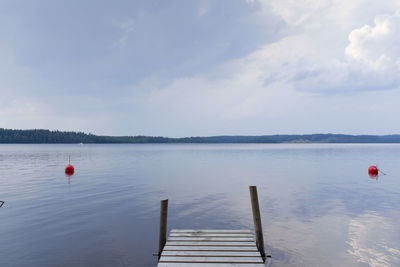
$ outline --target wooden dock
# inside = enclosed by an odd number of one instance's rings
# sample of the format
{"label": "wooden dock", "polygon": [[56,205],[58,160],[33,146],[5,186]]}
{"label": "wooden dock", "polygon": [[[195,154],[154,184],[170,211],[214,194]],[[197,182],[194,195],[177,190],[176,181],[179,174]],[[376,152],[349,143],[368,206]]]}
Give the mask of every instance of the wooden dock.
{"label": "wooden dock", "polygon": [[168,239],[166,239],[167,223],[168,199],[161,202],[159,249],[158,256],[159,258],[158,267],[207,267],[213,266],[218,267],[252,267],[265,265],[266,255],[265,255],[262,229],[258,201],[257,190],[255,186],[250,186],[250,193],[255,231],[255,237],[250,230],[234,230],[218,229],[214,230],[208,229],[199,230],[189,229],[171,229]]}
{"label": "wooden dock", "polygon": [[257,248],[254,237],[250,230],[189,230],[181,229],[179,230],[171,230],[167,241],[165,245],[158,263],[158,267],[166,267],[197,266],[195,267],[212,266],[224,267],[231,266],[264,266],[264,262]]}

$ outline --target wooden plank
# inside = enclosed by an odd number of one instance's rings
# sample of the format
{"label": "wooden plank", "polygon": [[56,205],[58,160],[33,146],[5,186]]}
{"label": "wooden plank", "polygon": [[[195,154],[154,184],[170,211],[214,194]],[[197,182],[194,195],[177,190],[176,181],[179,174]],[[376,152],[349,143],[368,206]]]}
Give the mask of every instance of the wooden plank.
{"label": "wooden plank", "polygon": [[197,263],[193,264],[183,263],[160,263],[156,266],[159,267],[207,267],[259,267],[264,266],[264,263]]}
{"label": "wooden plank", "polygon": [[171,256],[181,256],[200,257],[259,257],[260,253],[257,251],[253,252],[223,251],[166,251],[164,250],[161,256],[166,256],[164,257]]}
{"label": "wooden plank", "polygon": [[170,233],[169,237],[194,237],[192,236],[201,237],[243,237],[252,238],[253,236],[252,234],[246,233],[198,233],[195,232],[191,233]]}
{"label": "wooden plank", "polygon": [[262,267],[264,263],[257,248],[253,234],[248,230],[203,229],[205,230],[185,229],[173,229],[171,231],[159,261],[158,267],[212,267],[210,266],[218,267],[243,267],[247,266],[252,267],[257,266]]}
{"label": "wooden plank", "polygon": [[166,246],[216,246],[245,247],[255,247],[255,242],[216,242],[200,241],[194,242],[196,241],[187,242],[175,241],[171,241],[167,240]]}
{"label": "wooden plank", "polygon": [[161,256],[159,262],[172,262],[193,263],[263,263],[263,261],[261,257],[260,256],[256,257],[167,257]]}
{"label": "wooden plank", "polygon": [[254,251],[258,251],[255,245],[253,246],[247,247],[240,246],[242,247],[222,246],[168,246],[168,245],[164,247],[164,251]]}
{"label": "wooden plank", "polygon": [[198,237],[195,236],[191,237],[169,237],[168,240],[171,241],[172,241],[192,242],[193,241],[198,242],[202,241],[215,242],[254,242],[254,239],[252,238],[245,238],[241,237],[235,238],[212,237]]}
{"label": "wooden plank", "polygon": [[233,230],[221,229],[198,229],[200,230],[192,229],[173,229],[169,232],[172,233],[194,233],[192,232],[199,233],[242,233],[251,234],[251,231],[246,229]]}

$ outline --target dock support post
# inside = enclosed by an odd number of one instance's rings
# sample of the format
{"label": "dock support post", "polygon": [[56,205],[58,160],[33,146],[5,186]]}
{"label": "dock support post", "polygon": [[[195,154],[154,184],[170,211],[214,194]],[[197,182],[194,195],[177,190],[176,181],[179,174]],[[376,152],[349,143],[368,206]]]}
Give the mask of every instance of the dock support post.
{"label": "dock support post", "polygon": [[166,242],[167,234],[167,224],[168,204],[168,199],[164,199],[166,200],[161,200],[160,219],[160,223],[159,242],[159,246],[158,257],[160,260],[161,254],[162,252]]}
{"label": "dock support post", "polygon": [[256,240],[256,244],[259,251],[265,263],[265,257],[264,243],[263,236],[261,219],[259,207],[258,197],[257,190],[256,186],[249,186],[252,209],[253,217],[255,232]]}

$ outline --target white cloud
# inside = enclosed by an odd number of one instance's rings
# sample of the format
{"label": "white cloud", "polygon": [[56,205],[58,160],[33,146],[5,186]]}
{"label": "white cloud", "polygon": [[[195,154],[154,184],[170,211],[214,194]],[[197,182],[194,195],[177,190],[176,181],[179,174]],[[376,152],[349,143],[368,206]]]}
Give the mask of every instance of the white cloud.
{"label": "white cloud", "polygon": [[[221,120],[242,119],[261,114],[267,115],[272,118],[291,111],[286,104],[292,101],[296,101],[297,97],[301,97],[302,93],[294,91],[285,72],[279,73],[285,65],[285,59],[290,60],[291,53],[281,54],[284,44],[289,44],[293,39],[280,41],[280,45],[272,45],[258,51],[242,59],[232,61],[215,69],[203,76],[196,76],[189,78],[182,78],[176,80],[168,86],[155,89],[149,97],[149,104],[165,109],[163,113],[178,111],[174,116],[184,117],[189,114],[197,118],[204,117]],[[272,69],[280,64],[276,71]],[[308,102],[305,98],[303,103]],[[271,82],[266,83],[270,78]],[[215,72],[219,74],[214,76]],[[181,113],[182,109],[186,111]]]}
{"label": "white cloud", "polygon": [[365,25],[358,29],[353,30],[350,34],[349,37],[350,44],[346,47],[346,54],[350,61],[355,61],[375,70],[389,71],[393,70],[400,75],[400,10],[393,15],[380,15],[375,17],[375,26]]}
{"label": "white cloud", "polygon": [[392,89],[400,87],[400,41],[398,37],[400,34],[400,10],[394,14],[376,15],[374,26],[366,25],[358,29],[354,29],[349,35],[349,43],[344,52],[346,58],[342,60],[338,57],[327,58],[323,61],[308,62],[300,68],[305,72],[301,80],[298,84],[301,89],[310,89],[316,91],[324,89],[330,92],[346,92],[357,90],[373,90]]}
{"label": "white cloud", "polygon": [[[262,49],[265,52],[275,50],[272,57],[265,59],[276,63],[268,68],[265,72],[270,73],[271,79],[291,82],[296,89],[323,94],[344,93],[367,90],[377,90],[398,88],[400,84],[400,38],[400,27],[399,10],[394,14],[379,15],[375,16],[375,26],[366,25],[360,28],[340,32],[341,36],[332,29],[338,29],[330,24],[332,17],[332,9],[337,9],[337,5],[334,0],[332,7],[326,8],[318,14],[318,23],[324,27],[314,27],[310,28],[306,26],[297,34],[283,39]],[[293,9],[289,2],[284,1],[278,5],[280,9],[274,11],[280,14],[285,10],[288,12]],[[348,36],[347,44],[336,39],[343,39],[343,36]],[[327,19],[321,19],[321,14],[327,14]],[[321,1],[316,7],[323,5],[327,1]],[[297,24],[290,20],[285,19],[288,23]],[[315,23],[311,19],[307,25]],[[302,10],[295,14],[300,15]],[[312,15],[302,15],[308,17]],[[343,14],[338,17],[342,18]]]}
{"label": "white cloud", "polygon": [[197,13],[199,17],[203,16],[209,13],[211,9],[211,5],[209,1],[201,1],[198,6],[197,9]]}
{"label": "white cloud", "polygon": [[303,23],[307,20],[314,14],[321,11],[322,9],[327,7],[331,2],[330,0],[260,0],[261,3],[264,9],[270,9],[276,14],[281,17],[284,21],[290,25],[294,26],[299,25]]}
{"label": "white cloud", "polygon": [[113,24],[122,31],[122,33],[119,39],[119,45],[123,46],[127,45],[127,41],[131,33],[135,31],[135,23],[134,19],[130,18],[127,19],[121,22],[114,22]]}

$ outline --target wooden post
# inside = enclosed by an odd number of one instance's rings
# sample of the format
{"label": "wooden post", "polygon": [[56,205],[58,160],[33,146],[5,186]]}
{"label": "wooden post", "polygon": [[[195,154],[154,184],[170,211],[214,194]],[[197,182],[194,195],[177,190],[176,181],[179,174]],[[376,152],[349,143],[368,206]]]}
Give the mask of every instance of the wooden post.
{"label": "wooden post", "polygon": [[168,199],[164,199],[166,200],[161,200],[160,220],[160,224],[159,241],[159,245],[158,258],[162,257],[161,256],[161,254],[165,245],[167,236],[167,224],[168,204]]}
{"label": "wooden post", "polygon": [[258,197],[257,190],[256,186],[249,186],[252,209],[253,217],[255,232],[256,240],[256,244],[259,251],[265,263],[265,256],[264,243],[263,236],[261,219],[259,207]]}

